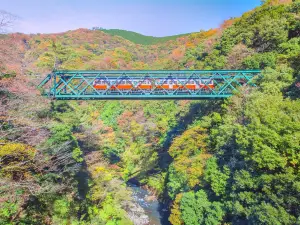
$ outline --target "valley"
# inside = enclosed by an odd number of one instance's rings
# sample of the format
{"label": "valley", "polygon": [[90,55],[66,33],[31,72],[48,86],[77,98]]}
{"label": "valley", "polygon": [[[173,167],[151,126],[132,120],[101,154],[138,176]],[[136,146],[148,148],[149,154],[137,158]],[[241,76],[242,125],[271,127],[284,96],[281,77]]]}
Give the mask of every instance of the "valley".
{"label": "valley", "polygon": [[[136,34],[133,41],[122,34],[107,32],[100,30],[80,29],[54,34],[31,34],[13,33],[0,35],[0,224],[70,224],[145,225],[254,224],[300,224],[300,18],[300,0],[266,0],[260,6],[236,18],[225,21],[220,27],[157,41]],[[262,70],[261,75],[254,79],[255,86],[242,86],[230,98],[213,100],[52,100],[41,95],[44,90],[36,88],[43,78],[54,70]]]}

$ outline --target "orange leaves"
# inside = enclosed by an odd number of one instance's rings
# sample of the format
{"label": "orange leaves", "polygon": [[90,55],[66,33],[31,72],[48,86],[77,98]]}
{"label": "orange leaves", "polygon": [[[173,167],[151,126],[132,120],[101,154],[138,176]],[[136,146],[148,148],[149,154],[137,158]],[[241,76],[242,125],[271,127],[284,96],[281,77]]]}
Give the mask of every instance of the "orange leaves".
{"label": "orange leaves", "polygon": [[230,20],[226,20],[221,24],[220,29],[222,31],[231,26],[238,20],[236,19],[228,19]]}
{"label": "orange leaves", "polygon": [[265,4],[270,6],[274,6],[284,4],[290,4],[294,1],[292,0],[267,0],[264,2],[266,2]]}
{"label": "orange leaves", "polygon": [[176,61],[177,61],[181,60],[184,56],[185,52],[185,50],[178,48],[177,48],[173,50],[171,56],[172,59]]}
{"label": "orange leaves", "polygon": [[191,48],[195,47],[195,44],[193,42],[189,41],[188,40],[185,44],[186,49],[187,48]]}
{"label": "orange leaves", "polygon": [[111,64],[112,62],[112,57],[108,56],[107,56],[103,58],[103,61],[108,64]]}
{"label": "orange leaves", "polygon": [[205,32],[204,33],[204,37],[207,38],[212,36],[216,34],[218,30],[219,29],[211,29]]}

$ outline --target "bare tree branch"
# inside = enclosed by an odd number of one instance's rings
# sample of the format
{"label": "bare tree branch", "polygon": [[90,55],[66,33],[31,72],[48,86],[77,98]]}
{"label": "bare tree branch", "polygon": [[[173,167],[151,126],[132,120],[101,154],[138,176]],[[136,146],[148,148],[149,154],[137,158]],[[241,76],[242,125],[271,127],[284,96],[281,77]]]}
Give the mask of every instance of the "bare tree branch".
{"label": "bare tree branch", "polygon": [[12,27],[13,24],[17,18],[16,16],[6,11],[2,10],[0,10],[0,33],[6,33],[8,28]]}

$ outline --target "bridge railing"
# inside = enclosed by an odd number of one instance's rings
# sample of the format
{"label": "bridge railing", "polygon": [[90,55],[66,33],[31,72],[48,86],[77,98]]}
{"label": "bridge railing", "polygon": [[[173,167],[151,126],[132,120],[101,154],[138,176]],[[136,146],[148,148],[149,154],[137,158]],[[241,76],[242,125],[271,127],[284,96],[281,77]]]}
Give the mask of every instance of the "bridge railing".
{"label": "bridge railing", "polygon": [[203,71],[199,70],[161,71],[155,71],[151,70],[145,71],[119,71],[115,70],[111,71],[64,71],[54,71],[43,80],[38,87],[44,88],[44,94],[55,99],[108,99],[193,99],[216,98],[225,98],[230,96],[241,87],[246,85],[255,86],[253,78],[262,72],[259,70],[225,70]]}

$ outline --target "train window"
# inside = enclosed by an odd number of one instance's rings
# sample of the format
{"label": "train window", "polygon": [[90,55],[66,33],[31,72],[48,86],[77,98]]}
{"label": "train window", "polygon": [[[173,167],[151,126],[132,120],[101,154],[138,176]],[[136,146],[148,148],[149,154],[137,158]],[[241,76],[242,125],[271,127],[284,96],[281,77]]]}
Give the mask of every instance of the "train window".
{"label": "train window", "polygon": [[177,85],[179,83],[176,81],[174,81],[174,84]]}
{"label": "train window", "polygon": [[163,84],[167,84],[167,81],[164,81]]}
{"label": "train window", "polygon": [[191,79],[190,84],[195,84],[194,80],[192,80]]}
{"label": "train window", "polygon": [[169,84],[171,84],[172,86],[173,82],[172,79],[171,81],[170,79]]}

